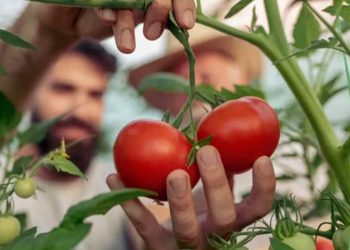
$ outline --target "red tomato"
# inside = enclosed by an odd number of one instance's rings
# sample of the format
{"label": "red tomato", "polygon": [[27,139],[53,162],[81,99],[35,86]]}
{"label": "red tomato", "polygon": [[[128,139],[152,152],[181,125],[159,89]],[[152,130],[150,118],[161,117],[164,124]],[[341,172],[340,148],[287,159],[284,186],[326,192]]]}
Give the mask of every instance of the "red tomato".
{"label": "red tomato", "polygon": [[316,246],[317,250],[334,250],[334,248],[332,240],[326,239],[327,238],[317,237],[316,244]]}
{"label": "red tomato", "polygon": [[198,129],[198,138],[203,139],[213,135],[211,143],[220,153],[223,163],[228,174],[235,174],[244,172],[251,168],[255,160],[262,156],[270,156],[274,151],[278,144],[280,133],[280,129],[278,119],[274,110],[264,101],[255,97],[244,97],[236,100],[229,101],[219,106],[209,113],[200,121]]}
{"label": "red tomato", "polygon": [[180,131],[168,124],[160,121],[142,120],[138,120],[129,124],[122,129],[117,138],[114,145],[114,159],[117,171],[120,175],[121,179],[127,187],[139,188],[151,190],[159,194],[155,199],[160,200],[166,200],[166,179],[170,172],[177,169],[185,170],[189,175],[192,188],[199,181],[199,173],[197,165],[186,166],[186,162],[188,154],[192,146]]}

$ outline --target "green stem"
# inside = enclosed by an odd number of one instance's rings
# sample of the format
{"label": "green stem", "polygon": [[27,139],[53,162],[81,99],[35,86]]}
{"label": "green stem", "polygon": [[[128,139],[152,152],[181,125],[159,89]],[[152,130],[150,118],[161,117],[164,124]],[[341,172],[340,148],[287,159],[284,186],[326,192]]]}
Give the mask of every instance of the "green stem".
{"label": "green stem", "polygon": [[311,11],[315,14],[318,18],[329,30],[338,40],[341,45],[345,50],[348,55],[350,56],[350,50],[349,48],[342,37],[331,24],[327,22],[328,21],[324,19],[309,3],[309,2],[304,0],[303,2],[309,9]]}
{"label": "green stem", "polygon": [[[287,83],[309,120],[314,130],[319,142],[321,150],[325,158],[333,170],[343,193],[347,200],[350,201],[350,182],[347,180],[350,175],[350,167],[340,154],[338,150],[340,143],[334,132],[330,123],[324,112],[320,103],[300,67],[295,59],[291,58],[281,61],[281,60],[289,55],[284,53],[276,45],[269,39],[263,36],[256,34],[251,34],[241,31],[219,22],[209,17],[202,15],[197,15],[197,22],[225,33],[245,40],[259,47],[272,62],[282,61],[275,65]],[[274,16],[269,18],[272,27],[280,27],[273,22],[278,22],[275,13],[270,10],[266,14]],[[274,3],[277,0],[265,0],[267,4]],[[285,41],[283,37],[279,37],[280,44]],[[287,45],[282,46],[286,51]],[[268,9],[270,5],[265,7]]]}
{"label": "green stem", "polygon": [[301,232],[308,235],[314,236],[316,235],[324,237],[330,239],[332,239],[333,235],[333,232],[331,231],[317,231],[316,229],[303,225],[303,226],[300,231]]}
{"label": "green stem", "polygon": [[107,8],[130,9],[139,9],[146,10],[148,5],[153,1],[151,0],[30,0],[28,1],[45,3],[62,5],[78,7],[86,7]]}

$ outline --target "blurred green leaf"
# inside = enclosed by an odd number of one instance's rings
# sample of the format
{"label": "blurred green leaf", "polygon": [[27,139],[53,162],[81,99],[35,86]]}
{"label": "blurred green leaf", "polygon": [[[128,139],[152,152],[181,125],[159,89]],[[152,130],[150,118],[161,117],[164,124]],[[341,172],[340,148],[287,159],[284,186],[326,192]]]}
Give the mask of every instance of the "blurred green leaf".
{"label": "blurred green leaf", "polygon": [[62,227],[56,228],[49,232],[37,235],[35,238],[29,237],[14,242],[10,245],[2,249],[5,250],[69,250],[74,249],[79,242],[88,234],[91,228],[91,224],[79,224],[77,225],[73,225],[70,227]]}
{"label": "blurred green leaf", "polygon": [[18,112],[12,102],[0,91],[0,137],[4,136],[11,131],[16,128],[19,123],[21,119],[21,113]]}
{"label": "blurred green leaf", "polygon": [[301,10],[293,31],[294,43],[293,45],[297,48],[302,49],[306,48],[312,44],[312,41],[318,40],[321,34],[320,25],[316,18],[313,14],[307,7],[304,3],[303,6]]}
{"label": "blurred green leaf", "polygon": [[49,120],[41,122],[41,123],[32,124],[32,126],[25,131],[20,133],[19,132],[18,138],[20,143],[20,147],[26,144],[31,143],[38,143],[44,139],[49,128],[56,124],[57,122],[63,118],[66,114],[64,114]]}
{"label": "blurred green leaf", "polygon": [[14,163],[13,168],[12,170],[6,173],[6,175],[7,177],[11,175],[20,175],[26,171],[26,169],[31,165],[29,165],[32,161],[33,160],[33,156],[25,156],[18,158]]}
{"label": "blurred green leaf", "polygon": [[19,250],[21,245],[25,246],[26,243],[30,241],[28,240],[33,240],[36,234],[38,228],[34,227],[27,230],[22,233],[13,241],[9,244],[2,248],[0,249],[5,250],[12,250],[17,249]]}
{"label": "blurred green leaf", "polygon": [[256,25],[258,17],[257,16],[256,11],[256,7],[255,5],[252,11],[252,17],[250,25],[251,32],[252,30],[254,33]]}
{"label": "blurred green leaf", "polygon": [[226,15],[225,18],[229,18],[235,15],[245,8],[246,7],[252,2],[255,0],[241,0],[233,6]]}
{"label": "blurred green leaf", "polygon": [[273,238],[270,238],[270,248],[268,249],[273,250],[295,250],[289,246],[285,244],[281,241],[277,239]]}
{"label": "blurred green leaf", "polygon": [[[17,213],[13,215],[18,219],[18,221],[20,222],[21,228],[22,233],[23,231],[23,230],[27,228],[27,213]],[[33,231],[31,232],[26,232],[26,237],[30,237],[32,235]],[[35,234],[35,230],[33,235],[34,236]]]}
{"label": "blurred green leaf", "polygon": [[3,75],[7,75],[7,73],[4,67],[0,64],[0,76]]}
{"label": "blurred green leaf", "polygon": [[32,45],[19,37],[13,34],[12,33],[2,29],[0,29],[0,40],[2,40],[6,43],[14,46],[17,47],[34,50],[36,50],[36,48]]}
{"label": "blurred green leaf", "polygon": [[73,162],[69,160],[64,158],[65,157],[59,157],[61,158],[51,159],[44,159],[43,163],[48,166],[53,166],[58,172],[62,172],[77,176],[81,177],[82,178],[86,178],[85,176],[80,170]]}
{"label": "blurred green leaf", "polygon": [[266,99],[265,93],[261,90],[251,85],[235,85],[235,90],[233,91],[223,88],[221,91],[221,95],[227,100],[231,100],[240,98],[246,96],[253,96],[258,97],[262,99]]}
{"label": "blurred green leaf", "polygon": [[346,139],[348,140],[346,140],[341,148],[341,151],[344,156],[348,156],[349,158],[350,154],[350,137],[348,138]]}
{"label": "blurred green leaf", "polygon": [[[346,5],[343,5],[341,8],[340,13],[339,11],[339,16],[343,18],[345,21],[350,23],[350,6]],[[332,5],[334,6],[330,6],[324,9],[323,11],[333,16],[335,16],[337,12],[337,8],[339,7]]]}
{"label": "blurred green leaf", "polygon": [[276,180],[279,181],[288,181],[293,180],[297,177],[296,176],[289,174],[291,175],[286,174],[282,174],[284,175],[278,176],[277,175]]}
{"label": "blurred green leaf", "polygon": [[148,90],[152,89],[158,91],[171,93],[173,92],[178,93],[176,92],[188,93],[189,91],[189,85],[188,80],[184,78],[174,74],[168,73],[157,73],[148,76],[143,79],[138,87],[139,92],[142,94]]}
{"label": "blurred green leaf", "polygon": [[156,194],[149,191],[137,189],[122,189],[124,190],[110,192],[98,195],[89,200],[81,202],[74,206],[69,209],[65,215],[60,225],[62,227],[67,227],[71,225],[82,223],[84,220],[86,218],[93,215],[103,215],[109,211],[113,207],[129,200],[134,199],[140,196],[151,196]]}
{"label": "blurred green leaf", "polygon": [[336,74],[335,76],[331,78],[331,79],[321,86],[321,88],[318,94],[318,97],[322,105],[323,104],[324,105],[325,104],[333,97],[337,94],[347,89],[347,86],[336,87],[337,84],[341,78],[341,74]]}

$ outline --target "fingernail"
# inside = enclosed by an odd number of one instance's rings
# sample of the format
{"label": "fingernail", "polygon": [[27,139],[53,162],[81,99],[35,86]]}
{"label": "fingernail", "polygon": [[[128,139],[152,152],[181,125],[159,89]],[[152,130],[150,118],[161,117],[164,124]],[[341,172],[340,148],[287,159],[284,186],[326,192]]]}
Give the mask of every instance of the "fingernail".
{"label": "fingernail", "polygon": [[193,27],[195,22],[194,15],[192,10],[189,9],[185,11],[182,17],[182,21],[187,28],[191,28]]}
{"label": "fingernail", "polygon": [[104,18],[109,21],[116,21],[116,15],[115,11],[114,11],[110,9],[102,9],[102,14],[103,18]]}
{"label": "fingernail", "polygon": [[218,161],[217,158],[217,154],[215,150],[213,148],[209,147],[203,147],[199,152],[199,157],[201,161],[202,164],[206,167],[212,167],[216,166]]}
{"label": "fingernail", "polygon": [[187,188],[186,176],[177,176],[170,180],[170,185],[173,192],[178,195],[183,195],[185,192]]}
{"label": "fingernail", "polygon": [[132,31],[129,29],[124,29],[120,34],[119,41],[119,45],[125,49],[129,51],[133,50],[134,46],[134,42],[133,35]]}
{"label": "fingernail", "polygon": [[152,23],[149,27],[147,31],[147,38],[151,39],[155,39],[159,37],[161,33],[162,29],[162,23],[158,21],[153,23]]}

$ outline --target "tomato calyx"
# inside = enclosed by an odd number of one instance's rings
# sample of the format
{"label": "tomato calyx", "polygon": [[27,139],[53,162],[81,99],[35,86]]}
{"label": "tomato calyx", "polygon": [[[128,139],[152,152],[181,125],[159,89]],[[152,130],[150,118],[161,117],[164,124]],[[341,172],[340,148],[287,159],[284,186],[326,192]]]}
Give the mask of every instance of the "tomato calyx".
{"label": "tomato calyx", "polygon": [[198,152],[200,148],[206,145],[209,145],[213,137],[211,136],[208,137],[199,141],[196,141],[185,134],[184,134],[188,141],[191,143],[192,147],[187,157],[186,166],[192,166],[194,162],[195,164],[196,158],[197,152]]}

